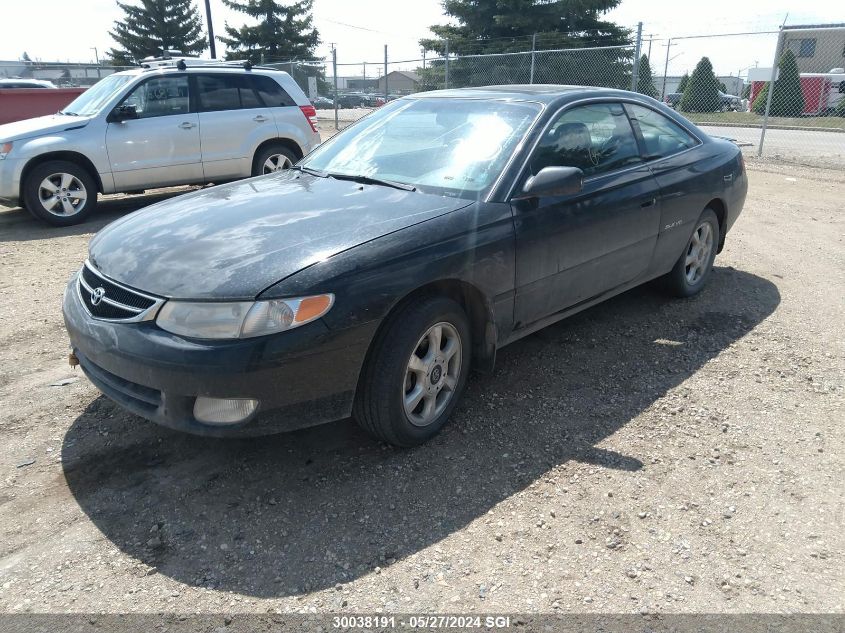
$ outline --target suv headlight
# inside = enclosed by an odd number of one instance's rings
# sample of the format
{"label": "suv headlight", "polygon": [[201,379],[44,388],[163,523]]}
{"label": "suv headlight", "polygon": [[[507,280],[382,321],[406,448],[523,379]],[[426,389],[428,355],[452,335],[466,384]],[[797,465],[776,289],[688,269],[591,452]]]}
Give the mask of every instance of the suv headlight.
{"label": "suv headlight", "polygon": [[322,317],[329,311],[335,301],[333,293],[306,297],[249,302],[193,302],[172,300],[163,305],[156,318],[157,325],[168,332],[183,336],[207,339],[234,339],[255,337],[290,330]]}
{"label": "suv headlight", "polygon": [[0,159],[5,159],[11,151],[13,147],[13,142],[7,142],[0,145]]}

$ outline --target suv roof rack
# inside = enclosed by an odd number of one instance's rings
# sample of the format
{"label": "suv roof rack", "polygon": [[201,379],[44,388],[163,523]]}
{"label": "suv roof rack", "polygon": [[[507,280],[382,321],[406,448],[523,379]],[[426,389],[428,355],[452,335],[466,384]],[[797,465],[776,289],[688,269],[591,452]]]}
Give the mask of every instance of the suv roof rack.
{"label": "suv roof rack", "polygon": [[194,57],[179,57],[164,56],[160,57],[149,57],[142,60],[141,67],[147,69],[176,67],[180,70],[184,70],[188,67],[241,67],[248,71],[254,68],[270,70],[279,70],[270,66],[254,65],[250,60],[211,60]]}

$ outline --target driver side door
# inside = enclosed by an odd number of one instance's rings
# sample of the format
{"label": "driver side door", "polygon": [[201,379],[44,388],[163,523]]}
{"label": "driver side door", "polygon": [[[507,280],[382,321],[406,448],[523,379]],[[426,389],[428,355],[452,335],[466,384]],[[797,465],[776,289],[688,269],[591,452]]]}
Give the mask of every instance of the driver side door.
{"label": "driver side door", "polygon": [[582,191],[573,195],[536,197],[512,202],[516,239],[516,273],[515,326],[522,327],[607,294],[632,282],[647,271],[656,245],[660,219],[658,184],[644,161],[630,121],[621,102],[600,102],[572,107],[553,117],[533,151],[518,182],[519,188],[532,175],[549,166],[578,167],[584,174]]}
{"label": "driver side door", "polygon": [[119,122],[109,121],[106,133],[106,145],[116,189],[120,191],[202,182],[204,178],[201,157],[199,118],[197,112],[191,112],[188,78],[186,74],[152,77],[140,83],[117,106],[131,105],[135,107],[138,118]]}

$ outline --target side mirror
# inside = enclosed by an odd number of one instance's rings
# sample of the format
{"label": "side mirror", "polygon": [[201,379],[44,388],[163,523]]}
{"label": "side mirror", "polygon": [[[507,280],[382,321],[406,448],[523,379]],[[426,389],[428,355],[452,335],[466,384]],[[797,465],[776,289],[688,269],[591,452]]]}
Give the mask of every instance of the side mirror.
{"label": "side mirror", "polygon": [[528,178],[521,191],[514,199],[524,199],[536,197],[573,195],[578,193],[582,190],[583,182],[583,171],[575,167],[550,166],[542,169],[535,175]]}
{"label": "side mirror", "polygon": [[116,107],[109,116],[109,122],[121,122],[132,119],[138,119],[139,117],[135,105],[131,104],[126,104]]}

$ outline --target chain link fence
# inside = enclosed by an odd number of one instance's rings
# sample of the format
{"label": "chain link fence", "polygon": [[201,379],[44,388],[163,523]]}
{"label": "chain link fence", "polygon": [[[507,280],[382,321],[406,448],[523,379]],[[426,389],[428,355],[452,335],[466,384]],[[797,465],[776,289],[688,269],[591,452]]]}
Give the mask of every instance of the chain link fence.
{"label": "chain link fence", "polygon": [[[642,35],[642,29],[632,32],[631,43],[619,46],[561,47],[567,36],[545,34],[509,41],[506,53],[464,55],[449,53],[449,42],[443,41],[436,47],[441,54],[423,53],[419,58],[395,60],[385,46],[383,59],[353,62],[343,56],[342,46],[333,50],[330,59],[263,60],[263,64],[289,73],[313,101],[324,128],[342,128],[395,98],[422,91],[455,88],[523,84],[568,84],[637,90],[662,101],[712,134],[732,138],[739,142],[749,156],[820,166],[845,167],[845,24],[789,26],[773,31],[654,38]],[[125,68],[91,64],[69,64],[30,62],[0,62],[0,77],[26,77],[49,80],[60,86],[89,86],[105,76]]]}

